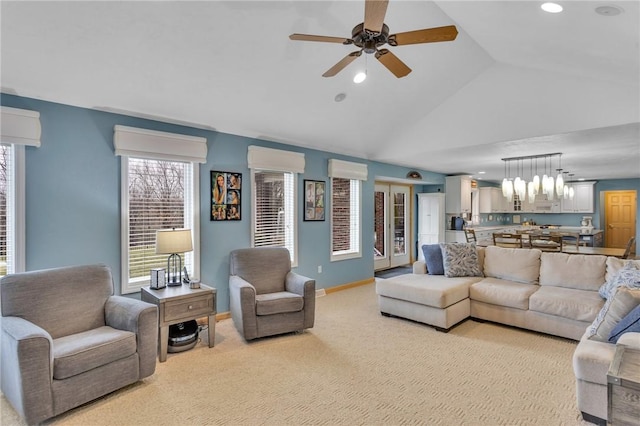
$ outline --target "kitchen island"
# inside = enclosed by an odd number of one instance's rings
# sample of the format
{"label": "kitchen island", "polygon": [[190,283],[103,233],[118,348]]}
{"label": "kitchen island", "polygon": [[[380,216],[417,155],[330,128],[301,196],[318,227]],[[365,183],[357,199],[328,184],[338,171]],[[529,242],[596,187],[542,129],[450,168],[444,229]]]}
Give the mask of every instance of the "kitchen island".
{"label": "kitchen island", "polygon": [[[479,245],[493,245],[492,234],[498,232],[509,232],[513,233],[525,231],[539,231],[543,233],[549,233],[554,231],[563,232],[569,232],[579,234],[580,241],[580,245],[591,247],[603,247],[604,237],[603,230],[597,229],[585,229],[580,227],[562,226],[554,226],[508,225],[500,226],[474,226],[469,228],[474,230]],[[446,231],[447,235],[449,241],[466,242],[464,231]]]}

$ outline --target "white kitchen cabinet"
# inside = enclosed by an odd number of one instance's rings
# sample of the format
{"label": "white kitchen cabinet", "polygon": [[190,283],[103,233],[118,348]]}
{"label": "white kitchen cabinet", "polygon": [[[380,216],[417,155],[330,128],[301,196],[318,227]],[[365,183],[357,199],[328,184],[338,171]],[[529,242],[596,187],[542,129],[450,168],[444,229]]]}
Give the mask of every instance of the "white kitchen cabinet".
{"label": "white kitchen cabinet", "polygon": [[550,200],[545,194],[539,193],[536,197],[534,204],[534,213],[560,213],[561,211],[560,200],[556,197]]}
{"label": "white kitchen cabinet", "polygon": [[446,199],[445,203],[446,213],[458,215],[462,213],[471,213],[471,179],[467,176],[447,176],[445,179]]}
{"label": "white kitchen cabinet", "polygon": [[422,193],[418,195],[418,249],[417,251],[419,260],[424,260],[422,245],[427,244],[435,244],[445,241],[445,214],[444,210],[445,202],[445,194],[439,193]]}
{"label": "white kitchen cabinet", "polygon": [[567,186],[574,189],[574,195],[573,199],[561,199],[561,213],[594,213],[594,188],[595,182],[576,182],[574,183],[567,184]]}

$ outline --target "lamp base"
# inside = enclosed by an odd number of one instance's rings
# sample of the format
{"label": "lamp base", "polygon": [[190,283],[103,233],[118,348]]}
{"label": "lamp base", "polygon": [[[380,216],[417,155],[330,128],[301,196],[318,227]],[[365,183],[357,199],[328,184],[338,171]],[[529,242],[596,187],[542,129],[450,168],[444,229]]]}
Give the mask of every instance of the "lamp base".
{"label": "lamp base", "polygon": [[183,284],[179,282],[170,282],[166,284],[168,285],[167,286],[171,287],[175,287],[180,286]]}

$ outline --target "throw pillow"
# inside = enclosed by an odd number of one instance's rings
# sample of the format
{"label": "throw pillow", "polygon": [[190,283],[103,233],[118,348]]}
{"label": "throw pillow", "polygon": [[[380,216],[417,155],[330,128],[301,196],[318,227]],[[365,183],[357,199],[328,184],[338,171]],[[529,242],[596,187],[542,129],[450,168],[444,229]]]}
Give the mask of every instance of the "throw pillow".
{"label": "throw pillow", "polygon": [[618,323],[637,306],[640,304],[640,291],[628,289],[624,287],[617,287],[613,295],[607,299],[607,301],[588,330],[588,335],[589,339],[607,342],[611,332]]}
{"label": "throw pillow", "polygon": [[443,258],[441,248],[439,244],[433,244],[429,245],[423,245],[422,248],[427,268],[428,275],[444,275]]}
{"label": "throw pillow", "polygon": [[484,276],[483,275],[479,265],[477,250],[475,244],[471,243],[440,243],[440,247],[442,251],[443,264],[445,276],[450,277]]}
{"label": "throw pillow", "polygon": [[611,332],[608,341],[615,344],[622,335],[628,332],[640,332],[640,305],[635,308],[616,325]]}
{"label": "throw pillow", "polygon": [[601,297],[608,298],[612,295],[615,288],[622,286],[629,288],[636,288],[640,289],[640,271],[634,263],[628,263],[623,267],[621,268],[611,281],[604,284],[599,288],[599,293]]}

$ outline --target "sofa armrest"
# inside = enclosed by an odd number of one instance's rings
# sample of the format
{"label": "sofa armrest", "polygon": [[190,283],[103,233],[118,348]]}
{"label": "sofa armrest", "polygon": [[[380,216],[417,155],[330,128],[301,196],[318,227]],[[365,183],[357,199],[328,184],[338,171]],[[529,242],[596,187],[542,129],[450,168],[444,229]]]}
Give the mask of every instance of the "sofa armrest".
{"label": "sofa armrest", "polygon": [[285,287],[286,291],[304,296],[304,328],[313,328],[315,317],[315,280],[309,278],[293,272],[289,272],[286,276],[285,283]]}
{"label": "sofa armrest", "polygon": [[621,344],[636,349],[640,349],[640,332],[627,332],[620,336],[616,344]]}
{"label": "sofa armrest", "polygon": [[256,291],[254,286],[239,276],[230,274],[229,281],[230,309],[234,324],[242,334],[247,341],[257,337],[256,299]]}
{"label": "sofa armrest", "polygon": [[416,274],[426,274],[427,272],[426,263],[423,261],[415,261],[413,264],[413,273]]}
{"label": "sofa armrest", "polygon": [[155,371],[158,342],[158,310],[157,306],[146,302],[121,296],[110,296],[107,301],[105,307],[105,321],[107,325],[116,329],[129,331],[136,334],[137,350],[139,357],[140,379],[152,375]]}
{"label": "sofa armrest", "polygon": [[46,330],[22,318],[9,316],[2,318],[1,354],[2,363],[0,363],[1,385],[2,392],[28,424],[38,423],[53,416],[53,398],[52,391],[53,369],[53,339]]}

